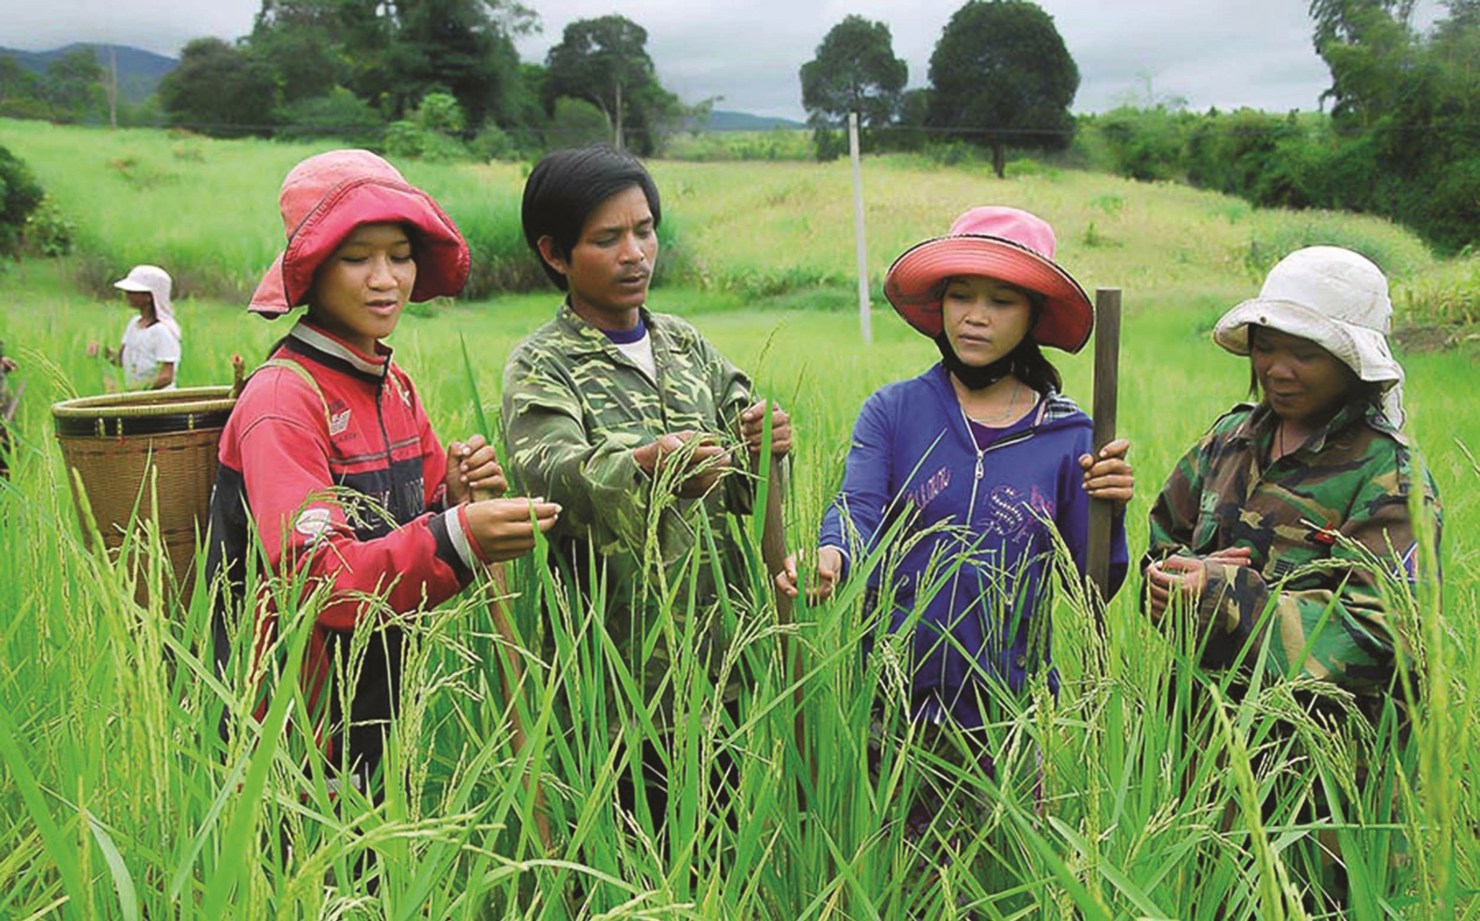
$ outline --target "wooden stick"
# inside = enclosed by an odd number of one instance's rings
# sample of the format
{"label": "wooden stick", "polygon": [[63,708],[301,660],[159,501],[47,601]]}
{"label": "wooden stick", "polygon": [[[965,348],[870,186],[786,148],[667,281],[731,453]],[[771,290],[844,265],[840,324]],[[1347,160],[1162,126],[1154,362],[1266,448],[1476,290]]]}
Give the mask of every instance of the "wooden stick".
{"label": "wooden stick", "polygon": [[[525,750],[528,739],[515,697],[523,683],[524,673],[517,649],[515,635],[506,605],[509,594],[506,568],[503,563],[493,563],[487,570],[488,582],[485,596],[492,621],[499,638],[504,660],[501,674],[506,704],[509,709],[511,724],[511,742],[516,758]],[[532,787],[534,796],[534,817],[537,830],[547,856],[553,852],[552,837],[542,789],[534,775],[530,774],[524,780],[526,787]]]}
{"label": "wooden stick", "polygon": [[[770,487],[768,491],[761,545],[762,556],[773,590],[776,603],[778,624],[788,628],[794,624],[794,599],[775,587],[775,578],[784,568],[787,555],[783,509],[785,478],[781,460],[772,458]],[[802,705],[803,693],[800,684],[802,663],[790,636],[783,634],[781,645],[786,679],[797,686],[793,695],[795,739],[799,756],[805,758],[805,737]]]}
{"label": "wooden stick", "polygon": [[[1120,330],[1121,291],[1117,288],[1099,288],[1096,293],[1096,303],[1093,402],[1093,456],[1097,459],[1101,448],[1115,438],[1118,394],[1118,361]],[[1109,574],[1114,503],[1102,500],[1091,500],[1089,513],[1088,577],[1099,592],[1101,605],[1109,594]]]}
{"label": "wooden stick", "polygon": [[[503,562],[489,564],[480,580],[488,610],[502,651],[503,667],[500,672],[505,701],[511,719],[511,744],[516,759],[525,751],[528,738],[515,696],[523,685],[524,671],[519,657],[517,641],[507,607],[509,596],[507,570]],[[535,824],[546,854],[552,853],[553,845],[543,793],[534,774],[530,773],[524,780],[525,786],[533,790]],[[490,498],[483,490],[474,489],[471,498],[475,501]]]}

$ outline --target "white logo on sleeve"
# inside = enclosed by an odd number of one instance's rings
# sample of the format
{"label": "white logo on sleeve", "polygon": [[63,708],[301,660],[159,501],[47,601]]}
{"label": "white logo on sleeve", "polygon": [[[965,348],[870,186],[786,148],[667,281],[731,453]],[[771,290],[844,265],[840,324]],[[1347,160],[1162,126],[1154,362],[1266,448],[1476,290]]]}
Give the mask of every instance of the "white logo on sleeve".
{"label": "white logo on sleeve", "polygon": [[294,526],[296,531],[307,538],[308,545],[312,546],[326,539],[333,527],[330,510],[326,508],[310,508],[301,513],[296,520]]}
{"label": "white logo on sleeve", "polygon": [[350,409],[346,408],[342,412],[331,415],[329,422],[329,432],[331,436],[336,436],[346,431],[349,426],[351,413]]}

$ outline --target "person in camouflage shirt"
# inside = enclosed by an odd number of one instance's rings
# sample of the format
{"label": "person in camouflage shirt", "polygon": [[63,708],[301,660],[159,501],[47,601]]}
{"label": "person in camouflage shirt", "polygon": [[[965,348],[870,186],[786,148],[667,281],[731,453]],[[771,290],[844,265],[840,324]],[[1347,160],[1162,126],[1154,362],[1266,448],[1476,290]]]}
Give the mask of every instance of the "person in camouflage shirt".
{"label": "person in camouflage shirt", "polygon": [[[684,634],[683,624],[666,625],[652,650],[643,652],[657,610],[685,611],[685,601],[663,605],[659,600],[687,581],[706,517],[725,580],[733,586],[743,561],[729,517],[752,512],[754,480],[746,474],[757,467],[767,404],[753,400],[751,381],[683,318],[647,310],[646,297],[657,253],[661,206],[656,184],[638,161],[608,146],[557,151],[540,160],[527,181],[522,208],[525,237],[550,279],[568,295],[554,318],[518,345],[506,364],[503,388],[503,420],[508,472],[521,487],[562,505],[562,517],[552,533],[553,561],[580,591],[605,593],[607,628],[633,676],[640,676],[649,697],[658,692],[675,656],[697,651],[714,669],[724,639],[717,627],[703,631],[700,650],[669,649],[669,641]],[[697,560],[697,616],[708,617],[718,591],[709,560]],[[772,403],[773,456],[787,455],[790,445],[790,418]]]}
{"label": "person in camouflage shirt", "polygon": [[1232,308],[1217,324],[1213,337],[1225,350],[1251,358],[1253,384],[1262,401],[1227,412],[1178,464],[1151,511],[1149,549],[1143,562],[1150,614],[1160,621],[1174,593],[1193,609],[1206,667],[1223,668],[1254,660],[1267,643],[1266,666],[1275,677],[1294,673],[1334,683],[1354,693],[1369,714],[1391,687],[1399,641],[1380,586],[1384,572],[1417,580],[1420,541],[1410,514],[1410,494],[1416,487],[1434,516],[1433,548],[1438,548],[1440,513],[1436,487],[1428,475],[1416,482],[1413,448],[1402,431],[1401,370],[1384,340],[1392,316],[1386,281],[1377,267],[1356,253],[1333,247],[1312,247],[1290,254],[1271,271],[1259,297]]}

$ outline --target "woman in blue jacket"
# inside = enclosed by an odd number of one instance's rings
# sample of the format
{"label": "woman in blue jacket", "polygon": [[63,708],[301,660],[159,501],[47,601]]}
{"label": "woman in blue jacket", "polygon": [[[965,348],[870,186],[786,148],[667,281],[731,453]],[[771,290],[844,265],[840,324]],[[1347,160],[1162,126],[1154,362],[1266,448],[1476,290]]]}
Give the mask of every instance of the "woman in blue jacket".
{"label": "woman in blue jacket", "polygon": [[[841,490],[821,525],[812,597],[827,597],[850,569],[898,526],[888,561],[869,572],[869,586],[888,615],[890,633],[913,624],[910,718],[975,730],[990,721],[989,700],[1002,690],[1016,695],[1034,673],[1044,672],[1051,691],[1059,685],[1050,654],[1049,594],[1057,530],[1082,575],[1086,565],[1090,497],[1117,502],[1111,558],[1112,593],[1122,583],[1127,564],[1122,508],[1134,491],[1125,440],[1112,442],[1091,458],[1091,420],[1060,391],[1061,379],[1039,346],[1078,352],[1093,328],[1093,309],[1081,286],[1052,260],[1056,242],[1050,225],[1030,213],[1007,207],[978,207],[958,217],[947,235],[916,244],[897,259],[886,277],[885,296],[910,325],[936,342],[943,360],[917,377],[885,386],[866,400],[855,425]],[[799,582],[793,558],[776,580],[783,591],[796,596]]]}

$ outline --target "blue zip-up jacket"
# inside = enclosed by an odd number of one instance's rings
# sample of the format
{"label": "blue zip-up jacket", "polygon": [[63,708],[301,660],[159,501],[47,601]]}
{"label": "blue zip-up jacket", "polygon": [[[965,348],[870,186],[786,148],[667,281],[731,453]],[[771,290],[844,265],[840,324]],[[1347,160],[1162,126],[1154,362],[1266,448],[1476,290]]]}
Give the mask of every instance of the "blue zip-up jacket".
{"label": "blue zip-up jacket", "polygon": [[[1054,551],[1050,521],[1060,534],[1082,577],[1087,561],[1089,503],[1078,458],[1091,450],[1092,422],[1070,399],[1050,392],[1021,420],[1000,430],[995,439],[979,449],[944,366],[937,364],[918,377],[884,386],[865,402],[855,426],[841,491],[824,517],[818,545],[840,547],[848,569],[873,550],[901,516],[907,517],[883,564],[869,573],[870,594],[890,609],[890,633],[914,622],[912,712],[918,719],[950,719],[969,728],[983,724],[978,700],[992,683],[1020,692],[1030,674],[1047,667],[1049,686],[1056,694],[1059,680],[1050,655],[1050,574]],[[1126,573],[1128,557],[1122,512],[1114,517],[1111,562],[1111,592],[1117,591]]]}

